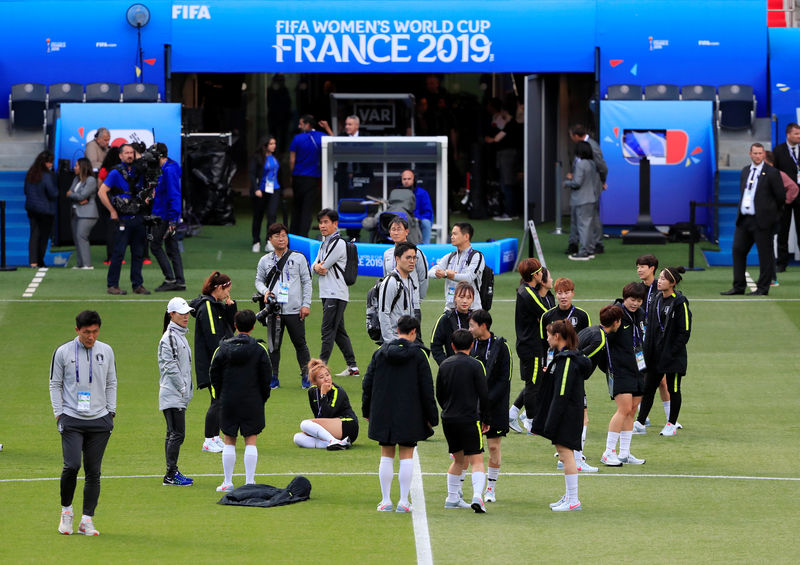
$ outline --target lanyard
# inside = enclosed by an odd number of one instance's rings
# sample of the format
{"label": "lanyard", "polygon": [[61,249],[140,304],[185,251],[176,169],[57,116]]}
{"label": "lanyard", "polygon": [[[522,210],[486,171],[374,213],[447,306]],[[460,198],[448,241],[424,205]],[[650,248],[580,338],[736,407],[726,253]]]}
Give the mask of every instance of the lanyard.
{"label": "lanyard", "polygon": [[318,406],[317,413],[317,417],[321,417],[322,410],[322,406],[319,387],[316,391],[317,401],[317,408]]}
{"label": "lanyard", "polygon": [[663,295],[659,296],[656,310],[657,318],[660,328],[663,334],[665,327],[661,321],[661,306],[663,302]]}
{"label": "lanyard", "polygon": [[[279,281],[290,282],[290,277],[288,273],[289,272],[283,273],[287,270],[285,266],[279,273]],[[277,255],[277,253],[273,252],[273,257],[274,261],[273,266],[277,271],[277,266],[282,257],[280,259]],[[283,254],[289,252],[288,248]]]}
{"label": "lanyard", "polygon": [[653,289],[653,285],[652,284],[648,286],[648,291],[646,303],[645,314],[645,322],[647,321],[649,313],[649,307],[651,294]]}
{"label": "lanyard", "polygon": [[[464,251],[460,261],[459,262],[458,255],[458,251],[454,257],[456,264],[458,268],[457,273],[461,273],[466,263],[470,253],[469,252],[473,249],[470,247]],[[449,262],[448,265],[449,267]]]}
{"label": "lanyard", "polygon": [[[492,339],[492,337],[490,336],[487,343],[487,347],[485,353],[485,359],[489,360],[488,359],[489,356]],[[478,353],[478,348],[479,340],[476,339],[474,342],[473,351],[473,352],[476,356]]]}
{"label": "lanyard", "polygon": [[[79,376],[79,359],[78,355],[79,353],[79,349],[78,340],[76,340],[75,345],[75,365],[76,379],[76,383],[80,383]],[[89,367],[89,383],[92,384],[92,369],[91,354],[88,355]]]}
{"label": "lanyard", "polygon": [[[461,320],[460,316],[461,314],[456,308],[455,312],[457,321],[458,329],[463,329],[461,324]],[[463,315],[468,316],[469,316],[469,311]],[[467,325],[468,327],[468,323],[467,321]]]}
{"label": "lanyard", "polygon": [[[640,342],[638,329],[635,321],[627,309],[623,305],[623,311],[632,323],[633,331],[633,347],[636,348]],[[660,324],[660,319],[659,322]]]}
{"label": "lanyard", "polygon": [[562,320],[568,320],[574,312],[575,308],[573,305],[572,307],[568,313]]}
{"label": "lanyard", "polygon": [[411,310],[415,309],[414,308],[413,297],[413,292],[410,291],[403,278],[400,274],[396,268],[392,270],[399,276],[400,283],[403,288],[404,295],[409,296],[408,300],[411,305]]}
{"label": "lanyard", "polygon": [[[613,374],[612,361],[611,362],[610,347],[608,341],[608,335],[605,335],[605,349],[606,349],[608,364],[608,370],[607,374]],[[606,333],[605,332],[601,327],[601,332]]]}

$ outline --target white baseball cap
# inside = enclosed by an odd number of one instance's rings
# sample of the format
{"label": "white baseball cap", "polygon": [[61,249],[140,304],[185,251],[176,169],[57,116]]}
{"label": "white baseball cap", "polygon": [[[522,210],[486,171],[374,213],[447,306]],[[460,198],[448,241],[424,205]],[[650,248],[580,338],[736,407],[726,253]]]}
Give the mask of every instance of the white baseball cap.
{"label": "white baseball cap", "polygon": [[173,313],[186,314],[190,312],[194,311],[183,298],[179,297],[173,297],[169,302],[167,308],[167,313]]}

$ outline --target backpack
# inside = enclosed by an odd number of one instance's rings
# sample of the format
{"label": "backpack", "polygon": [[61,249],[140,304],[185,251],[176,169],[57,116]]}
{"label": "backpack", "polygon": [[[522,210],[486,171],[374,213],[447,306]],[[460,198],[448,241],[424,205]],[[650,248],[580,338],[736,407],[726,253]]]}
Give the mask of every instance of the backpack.
{"label": "backpack", "polygon": [[[484,268],[477,285],[478,289],[478,294],[481,301],[482,309],[489,311],[492,304],[494,292],[494,270],[486,264],[484,259]],[[467,256],[466,262],[468,265],[475,253],[480,254],[483,259],[483,254],[475,249],[471,249]],[[447,260],[447,265],[455,257],[456,252],[451,252]]]}
{"label": "backpack", "polygon": [[[342,274],[344,281],[347,286],[353,286],[357,280],[359,261],[358,253],[356,244],[351,241],[347,241],[338,236],[346,244],[346,263],[344,270],[338,269]],[[326,255],[326,260],[328,255],[332,252],[332,246]]]}
{"label": "backpack", "polygon": [[[381,309],[379,303],[379,298],[380,288],[386,278],[381,276],[367,293],[366,304],[366,327],[369,337],[379,345],[382,343],[382,336],[379,317],[379,312]],[[393,309],[399,299],[402,290],[399,288],[391,303],[390,311]],[[386,277],[394,276],[401,284],[400,276],[393,272]]]}

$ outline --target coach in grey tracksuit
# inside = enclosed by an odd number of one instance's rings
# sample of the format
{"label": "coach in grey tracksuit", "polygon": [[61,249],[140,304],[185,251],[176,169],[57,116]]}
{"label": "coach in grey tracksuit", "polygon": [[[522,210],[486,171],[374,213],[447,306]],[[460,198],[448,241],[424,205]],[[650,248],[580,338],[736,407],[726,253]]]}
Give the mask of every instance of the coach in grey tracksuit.
{"label": "coach in grey tracksuit", "polygon": [[76,338],[60,346],[55,352],[51,360],[49,389],[52,408],[62,440],[63,466],[60,485],[62,511],[72,512],[71,508],[82,454],[85,471],[83,514],[89,517],[94,515],[100,492],[100,476],[102,459],[113,427],[113,418],[116,412],[117,380],[114,353],[110,346],[97,340],[101,323],[100,315],[93,311],[82,311],[76,318]]}
{"label": "coach in grey tracksuit", "polygon": [[[423,252],[417,247],[416,256],[416,264],[414,270],[410,273],[409,277],[413,292],[414,310],[413,314],[417,319],[421,321],[421,312],[420,308],[421,300],[424,300],[427,294],[429,280],[428,275],[428,267],[427,260]],[[384,277],[390,274],[396,267],[396,262],[394,252],[395,250],[393,246],[385,251],[383,257],[383,273]],[[395,241],[395,245],[408,240],[404,239],[401,241]]]}
{"label": "coach in grey tracksuit", "polygon": [[397,323],[400,318],[407,315],[412,317],[419,306],[414,300],[414,295],[411,278],[417,259],[417,248],[409,242],[403,242],[395,245],[393,249],[393,256],[396,266],[384,279],[379,287],[378,300],[378,314],[383,343],[388,343],[398,339]]}
{"label": "coach in grey tracksuit", "polygon": [[[274,251],[263,256],[258,262],[255,286],[258,292],[264,295],[273,293],[281,307],[281,322],[274,333],[270,330],[269,347],[273,378],[277,378],[279,373],[280,351],[284,332],[284,328],[288,329],[289,335],[296,352],[296,356],[300,369],[301,379],[307,379],[310,355],[306,340],[304,320],[309,315],[312,296],[311,274],[307,260],[303,254],[288,249],[288,231],[283,224],[272,224],[268,229],[268,241],[273,245]],[[281,270],[276,269],[287,253],[289,254]]]}
{"label": "coach in grey tracksuit", "polygon": [[471,241],[474,231],[470,223],[463,222],[454,224],[451,233],[451,244],[455,246],[456,250],[442,257],[429,271],[428,276],[445,279],[445,310],[451,310],[455,308],[454,298],[455,289],[459,282],[465,281],[472,285],[474,292],[473,310],[482,309],[480,297],[480,289],[485,263],[482,253],[472,248]]}

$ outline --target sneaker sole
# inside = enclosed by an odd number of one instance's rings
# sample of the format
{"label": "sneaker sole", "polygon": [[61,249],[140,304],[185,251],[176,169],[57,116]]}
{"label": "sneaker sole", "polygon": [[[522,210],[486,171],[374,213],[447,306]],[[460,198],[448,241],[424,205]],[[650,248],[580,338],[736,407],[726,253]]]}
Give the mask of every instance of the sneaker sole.
{"label": "sneaker sole", "polygon": [[610,463],[603,461],[602,462],[605,466],[614,467],[621,467],[623,464],[621,462],[615,463]]}
{"label": "sneaker sole", "polygon": [[482,506],[480,503],[474,502],[469,506],[474,510],[475,513],[486,513],[485,506]]}
{"label": "sneaker sole", "polygon": [[388,505],[384,506],[379,506],[376,511],[383,512],[393,512],[394,510],[393,506],[391,505]]}
{"label": "sneaker sole", "polygon": [[644,465],[646,462],[646,460],[640,460],[637,462],[630,462],[626,460],[627,461],[620,461],[625,465]]}

